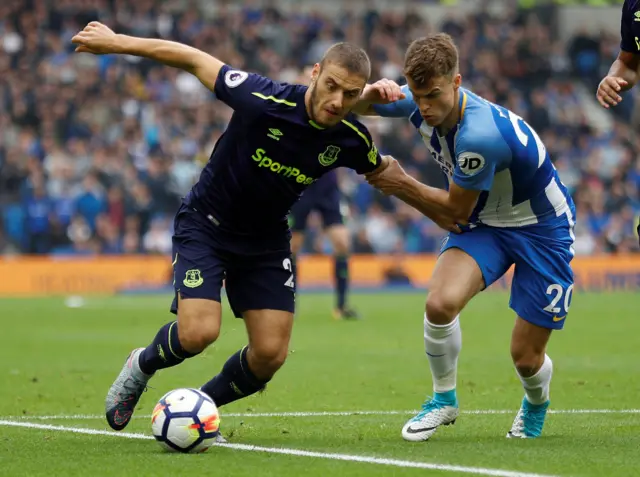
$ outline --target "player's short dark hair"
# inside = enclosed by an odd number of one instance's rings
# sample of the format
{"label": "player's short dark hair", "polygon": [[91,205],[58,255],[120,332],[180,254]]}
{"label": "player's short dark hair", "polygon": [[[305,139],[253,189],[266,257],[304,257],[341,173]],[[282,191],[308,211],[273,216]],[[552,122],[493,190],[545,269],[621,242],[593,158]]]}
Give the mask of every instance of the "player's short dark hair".
{"label": "player's short dark hair", "polygon": [[328,49],[323,56],[320,62],[321,67],[328,63],[333,63],[344,68],[349,72],[362,76],[365,80],[369,80],[371,73],[371,62],[366,52],[361,48],[353,44],[345,42],[341,42],[335,44]]}
{"label": "player's short dark hair", "polygon": [[405,56],[404,75],[409,78],[418,86],[424,87],[434,78],[443,76],[451,78],[457,74],[459,61],[457,48],[452,38],[448,34],[442,33],[436,34],[414,40],[409,46]]}

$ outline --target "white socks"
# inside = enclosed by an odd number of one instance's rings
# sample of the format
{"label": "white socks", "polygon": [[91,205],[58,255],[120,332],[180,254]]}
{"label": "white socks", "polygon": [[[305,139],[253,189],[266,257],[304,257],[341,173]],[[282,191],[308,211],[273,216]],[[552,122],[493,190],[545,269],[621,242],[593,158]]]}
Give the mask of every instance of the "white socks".
{"label": "white socks", "polygon": [[461,331],[459,321],[459,314],[450,324],[444,325],[436,325],[430,322],[425,313],[424,320],[424,334],[425,348],[432,373],[434,392],[441,393],[456,389],[457,365],[458,358],[461,348]]}
{"label": "white socks", "polygon": [[[429,322],[425,313],[424,320],[424,336],[425,348],[432,374],[434,391],[439,394],[456,389],[457,367],[458,357],[460,353],[462,342],[459,315],[448,325],[437,325]],[[536,374],[530,377],[523,377],[518,374],[525,391],[527,401],[534,405],[540,405],[546,403],[549,399],[549,389],[553,371],[553,362],[546,354],[544,362]]]}
{"label": "white socks", "polygon": [[527,401],[534,405],[539,405],[543,404],[549,400],[549,388],[553,370],[553,364],[549,356],[545,354],[545,358],[543,364],[537,373],[530,377],[523,377],[518,374],[525,390]]}

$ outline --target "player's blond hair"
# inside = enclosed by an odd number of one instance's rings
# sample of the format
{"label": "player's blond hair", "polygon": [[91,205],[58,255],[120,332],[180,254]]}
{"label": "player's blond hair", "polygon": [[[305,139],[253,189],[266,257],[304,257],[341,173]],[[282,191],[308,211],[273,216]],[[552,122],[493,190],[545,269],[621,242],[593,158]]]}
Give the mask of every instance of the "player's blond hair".
{"label": "player's blond hair", "polygon": [[369,80],[371,73],[371,62],[366,52],[361,48],[353,44],[345,42],[341,42],[335,44],[328,49],[323,56],[320,62],[321,67],[328,63],[332,63],[340,66],[344,68],[349,72],[362,76],[365,80]]}
{"label": "player's blond hair", "polygon": [[458,73],[459,63],[457,47],[449,34],[439,33],[415,40],[409,46],[405,56],[404,75],[412,80],[418,87],[424,87],[434,78],[442,76],[452,78]]}

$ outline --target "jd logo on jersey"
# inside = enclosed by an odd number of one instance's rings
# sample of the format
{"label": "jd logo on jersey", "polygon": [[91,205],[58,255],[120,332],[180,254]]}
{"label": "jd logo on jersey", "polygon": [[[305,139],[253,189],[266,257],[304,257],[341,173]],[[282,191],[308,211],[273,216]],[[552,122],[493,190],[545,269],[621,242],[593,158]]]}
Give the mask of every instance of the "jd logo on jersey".
{"label": "jd logo on jersey", "polygon": [[485,159],[481,155],[473,153],[462,153],[458,158],[458,164],[460,169],[464,174],[469,175],[473,175],[480,171],[484,167],[485,163]]}
{"label": "jd logo on jersey", "polygon": [[325,166],[329,166],[333,164],[337,159],[340,151],[340,147],[329,145],[323,153],[319,154],[318,158],[321,165]]}
{"label": "jd logo on jersey", "polygon": [[186,271],[185,276],[183,283],[186,287],[191,288],[195,288],[201,285],[204,281],[201,275],[201,271],[197,269],[193,269]]}

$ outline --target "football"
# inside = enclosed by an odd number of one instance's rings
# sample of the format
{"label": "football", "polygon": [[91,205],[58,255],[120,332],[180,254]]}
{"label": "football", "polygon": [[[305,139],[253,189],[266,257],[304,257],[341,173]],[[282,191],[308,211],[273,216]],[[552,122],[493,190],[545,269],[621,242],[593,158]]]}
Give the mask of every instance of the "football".
{"label": "football", "polygon": [[200,390],[188,388],[174,389],[166,394],[157,402],[152,414],[152,432],[157,441],[167,450],[186,453],[204,452],[213,445],[219,433],[220,418],[218,409],[212,399]]}

